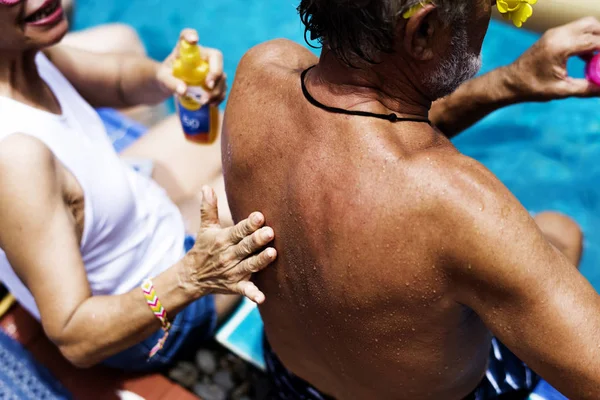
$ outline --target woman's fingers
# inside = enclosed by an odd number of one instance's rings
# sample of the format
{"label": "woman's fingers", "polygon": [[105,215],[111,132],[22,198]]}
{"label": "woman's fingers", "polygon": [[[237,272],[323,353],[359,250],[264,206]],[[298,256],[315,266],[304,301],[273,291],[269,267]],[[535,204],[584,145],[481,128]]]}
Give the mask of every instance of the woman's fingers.
{"label": "woman's fingers", "polygon": [[214,49],[208,48],[204,48],[203,50],[208,60],[209,64],[209,73],[207,77],[206,82],[207,87],[211,90],[215,88],[217,83],[223,76],[223,70],[224,66],[223,59],[223,55],[221,51]]}
{"label": "woman's fingers", "polygon": [[258,212],[254,212],[246,219],[238,223],[234,227],[230,228],[228,237],[232,244],[237,244],[241,241],[248,236],[252,234],[263,226],[265,219],[262,213]]}
{"label": "woman's fingers", "polygon": [[196,30],[190,28],[186,28],[181,31],[180,36],[180,41],[184,40],[191,44],[197,44],[199,41],[199,36]]}
{"label": "woman's fingers", "polygon": [[252,274],[261,271],[274,262],[277,256],[277,251],[273,248],[268,248],[260,253],[247,258],[243,261],[238,264],[234,267],[234,273],[244,276]]}
{"label": "woman's fingers", "polygon": [[257,304],[262,304],[265,300],[265,295],[257,288],[255,284],[250,281],[242,281],[237,284],[238,293],[246,297]]}
{"label": "woman's fingers", "polygon": [[272,228],[268,227],[263,227],[263,228],[244,238],[234,247],[234,252],[238,260],[242,260],[247,257],[257,252],[264,247],[274,239],[274,233]]}

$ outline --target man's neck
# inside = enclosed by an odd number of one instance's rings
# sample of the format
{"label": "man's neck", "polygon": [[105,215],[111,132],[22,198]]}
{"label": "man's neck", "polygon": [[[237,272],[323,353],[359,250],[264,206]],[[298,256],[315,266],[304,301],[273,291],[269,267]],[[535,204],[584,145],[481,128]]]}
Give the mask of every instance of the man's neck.
{"label": "man's neck", "polygon": [[414,79],[406,73],[409,69],[399,65],[393,65],[389,62],[370,66],[369,69],[363,69],[350,67],[342,63],[329,51],[324,49],[318,64],[307,77],[307,82],[309,90],[314,97],[328,106],[386,114],[393,112],[401,116],[428,117],[431,101],[413,83]]}

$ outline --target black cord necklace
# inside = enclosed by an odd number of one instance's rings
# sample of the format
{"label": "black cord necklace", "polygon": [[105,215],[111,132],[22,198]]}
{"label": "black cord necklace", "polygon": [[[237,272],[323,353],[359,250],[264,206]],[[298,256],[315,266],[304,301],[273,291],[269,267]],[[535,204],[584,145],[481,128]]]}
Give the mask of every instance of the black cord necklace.
{"label": "black cord necklace", "polygon": [[381,114],[362,111],[353,111],[324,105],[315,99],[308,91],[305,82],[306,73],[316,66],[312,66],[303,71],[301,75],[301,82],[303,95],[311,104],[328,112],[349,115],[369,117],[386,120],[393,123],[398,122],[422,122],[431,125],[430,119],[420,118],[413,118],[399,117],[396,113],[386,114]]}

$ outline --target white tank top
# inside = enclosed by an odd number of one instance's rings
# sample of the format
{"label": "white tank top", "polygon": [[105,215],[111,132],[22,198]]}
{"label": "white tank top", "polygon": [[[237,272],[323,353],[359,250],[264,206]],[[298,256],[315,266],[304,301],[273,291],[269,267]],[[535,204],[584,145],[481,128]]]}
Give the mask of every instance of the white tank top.
{"label": "white tank top", "polygon": [[[183,257],[184,225],[180,212],[156,183],[136,172],[119,158],[109,140],[103,124],[96,112],[78,93],[60,72],[41,52],[36,59],[40,75],[50,87],[60,104],[62,112],[60,116],[39,110],[8,98],[0,96],[0,146],[3,139],[14,133],[28,134],[43,142],[60,162],[74,175],[83,191],[85,200],[84,227],[80,248],[88,279],[93,295],[109,295],[125,293],[137,287],[147,277],[155,277]],[[23,306],[39,319],[39,312],[33,297],[11,268],[4,252],[0,248],[0,279]],[[51,269],[61,268],[61,265],[47,265]]]}

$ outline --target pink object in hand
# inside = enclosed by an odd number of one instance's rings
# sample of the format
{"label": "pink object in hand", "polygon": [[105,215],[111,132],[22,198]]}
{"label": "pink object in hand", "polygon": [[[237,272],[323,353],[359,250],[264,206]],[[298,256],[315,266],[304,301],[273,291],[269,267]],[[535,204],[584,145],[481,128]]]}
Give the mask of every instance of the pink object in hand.
{"label": "pink object in hand", "polygon": [[586,67],[586,78],[595,84],[600,86],[600,53],[594,56],[588,63]]}
{"label": "pink object in hand", "polygon": [[16,4],[20,2],[22,0],[0,0],[0,4],[3,5],[11,6]]}

